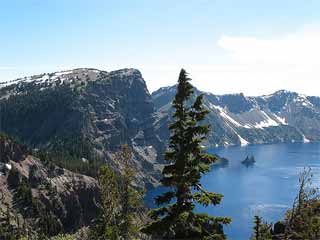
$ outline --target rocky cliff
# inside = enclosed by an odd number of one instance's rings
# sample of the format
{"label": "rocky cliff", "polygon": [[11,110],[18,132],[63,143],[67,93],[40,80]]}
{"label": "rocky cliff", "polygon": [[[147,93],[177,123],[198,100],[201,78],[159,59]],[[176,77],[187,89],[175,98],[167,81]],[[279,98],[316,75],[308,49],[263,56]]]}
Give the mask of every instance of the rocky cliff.
{"label": "rocky cliff", "polygon": [[0,197],[0,221],[6,218],[14,226],[28,229],[31,231],[37,229],[41,226],[47,228],[48,233],[54,235],[60,232],[71,232],[83,226],[89,225],[93,219],[97,218],[98,212],[97,203],[100,197],[99,192],[99,188],[96,180],[90,177],[73,173],[67,170],[51,165],[46,165],[38,159],[32,156],[25,146],[19,144],[4,135],[0,135],[0,184],[1,188]]}
{"label": "rocky cliff", "polygon": [[[162,88],[150,95],[145,82],[140,72],[135,69],[125,69],[109,72],[92,69],[82,68],[68,71],[49,73],[23,78],[8,82],[0,83],[0,130],[18,139],[33,149],[45,149],[55,153],[59,160],[60,166],[70,169],[89,169],[94,172],[95,162],[105,162],[120,172],[123,164],[113,155],[119,148],[121,144],[127,143],[133,149],[134,155],[133,167],[136,171],[136,177],[138,184],[156,185],[160,170],[159,164],[162,160],[165,144],[169,137],[168,124],[171,120],[172,109],[171,104],[176,92],[175,86]],[[207,121],[212,125],[212,131],[206,145],[211,146],[219,146],[290,142],[294,141],[303,142],[320,140],[320,98],[305,96],[301,94],[285,91],[279,91],[273,94],[257,97],[248,97],[241,94],[216,95],[209,93],[205,93],[204,103],[210,111]],[[70,167],[70,162],[80,162],[82,166]],[[202,93],[195,89],[195,96]]]}
{"label": "rocky cliff", "polygon": [[114,152],[118,150],[120,145],[126,143],[130,145],[134,153],[134,167],[137,173],[137,180],[152,184],[156,183],[155,177],[159,173],[157,163],[161,161],[164,146],[156,134],[153,127],[154,106],[144,80],[140,72],[134,69],[125,69],[109,72],[101,71],[94,69],[75,69],[75,70],[38,75],[0,84],[0,130],[18,139],[33,148],[44,148],[54,150],[58,153],[61,149],[67,149],[70,156],[76,155],[80,159],[88,159],[94,155],[106,162],[117,170],[121,170],[122,165],[114,156]]}
{"label": "rocky cliff", "polygon": [[[195,89],[195,95],[204,94],[204,102],[207,107],[211,111],[207,120],[211,125],[213,130],[208,140],[207,145],[212,146],[218,146],[239,145],[269,143],[290,142],[295,141],[299,142],[320,141],[320,97],[311,97],[296,93],[282,90],[270,95],[255,97],[248,97],[241,94],[216,95],[209,93],[204,93]],[[158,134],[164,141],[169,138],[169,133],[167,129],[167,124],[171,121],[170,117],[172,112],[171,103],[174,97],[177,87],[173,86],[160,89],[152,94],[153,101],[156,108],[157,114],[155,126]]]}

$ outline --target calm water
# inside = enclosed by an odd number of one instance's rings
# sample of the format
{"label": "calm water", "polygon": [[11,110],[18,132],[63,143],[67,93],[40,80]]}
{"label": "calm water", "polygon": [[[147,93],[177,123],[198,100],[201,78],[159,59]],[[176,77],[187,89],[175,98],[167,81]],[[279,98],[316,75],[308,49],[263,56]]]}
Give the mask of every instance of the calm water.
{"label": "calm water", "polygon": [[[229,227],[225,227],[225,231],[230,239],[235,240],[242,240],[249,239],[251,233],[253,215],[259,215],[269,222],[273,222],[282,218],[284,213],[292,204],[297,192],[299,173],[307,166],[311,167],[314,175],[313,181],[314,185],[320,186],[320,143],[294,143],[290,144],[262,145],[255,145],[243,147],[235,147],[210,149],[210,152],[215,153],[230,160],[228,165],[218,167],[214,167],[210,173],[203,177],[202,183],[208,190],[218,192],[224,194],[224,198],[220,206],[204,208],[199,206],[196,211],[205,212],[215,215],[228,216],[232,218],[233,222]],[[251,154],[254,155],[256,162],[254,166],[250,167],[245,167],[241,162],[246,156]],[[148,193],[148,200],[151,201],[152,196],[157,195],[160,190],[156,190]]]}

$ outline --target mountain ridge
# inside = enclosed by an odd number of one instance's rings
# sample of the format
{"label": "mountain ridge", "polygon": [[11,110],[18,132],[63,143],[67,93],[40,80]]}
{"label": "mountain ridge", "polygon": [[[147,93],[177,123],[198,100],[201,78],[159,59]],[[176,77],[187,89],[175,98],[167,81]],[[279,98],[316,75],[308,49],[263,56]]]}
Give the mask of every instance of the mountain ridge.
{"label": "mountain ridge", "polygon": [[[117,161],[115,154],[121,144],[129,144],[134,153],[134,167],[138,181],[153,185],[157,183],[163,161],[163,153],[170,135],[167,125],[171,122],[172,109],[171,104],[176,92],[176,86],[163,87],[150,94],[145,81],[140,71],[133,68],[121,69],[109,72],[91,68],[79,68],[71,70],[41,74],[22,78],[0,84],[0,130],[26,144],[31,148],[43,148],[66,155],[70,159],[87,159],[91,156],[96,156],[120,172],[123,167],[122,163]],[[200,94],[204,94],[204,104],[210,111],[207,122],[213,127],[205,146],[209,147],[271,143],[320,141],[320,97],[310,96],[284,90],[279,90],[272,94],[254,97],[246,96],[242,93],[219,95],[200,91],[195,88],[193,97]]]}
{"label": "mountain ridge", "polygon": [[[97,68],[89,67],[79,67],[81,68],[76,68],[57,71],[49,73],[35,74],[13,79],[13,80],[4,81],[0,81],[0,89],[5,87],[11,85],[15,84],[19,82],[23,82],[27,79],[33,79],[35,80],[37,76],[52,75],[54,76],[55,74],[60,75],[66,75],[78,72],[88,72],[90,71],[95,72],[116,73],[116,72],[129,71],[137,72],[138,74],[142,76],[142,74],[140,70],[136,68],[123,68],[115,70],[110,71],[102,70]],[[298,94],[306,96],[310,98],[320,98],[320,96],[304,94],[296,91],[293,91],[285,89],[280,89],[273,92],[274,93],[259,95],[246,95],[246,97],[254,98],[259,97],[266,97],[279,93],[289,93]],[[244,93],[240,92],[217,94],[211,93],[213,92],[199,90],[196,86],[194,86],[196,90],[205,94],[211,94],[216,96],[235,95],[245,95]],[[157,89],[151,92],[149,91],[151,95],[152,95],[161,90],[170,89],[174,88],[177,85],[171,85],[173,86],[167,85],[169,86],[164,86]]]}
{"label": "mountain ridge", "polygon": [[[209,146],[221,145],[225,146],[230,145],[240,145],[266,143],[271,143],[295,141],[305,142],[312,141],[319,141],[320,137],[318,128],[320,121],[320,97],[303,95],[298,93],[285,90],[279,90],[272,94],[254,97],[246,96],[242,93],[234,94],[217,95],[195,89],[195,95],[204,94],[206,107],[211,110],[209,123],[213,124],[213,131],[221,131],[220,135],[214,137],[215,139],[209,139]],[[169,114],[170,104],[175,94],[175,86],[161,88],[152,93],[153,100],[157,110],[159,121],[165,121],[164,118]],[[224,142],[218,142],[218,137],[226,138]],[[279,134],[274,133],[279,129]],[[164,129],[158,126],[163,131]]]}
{"label": "mountain ridge", "polygon": [[97,156],[118,170],[122,170],[122,164],[116,160],[114,153],[118,150],[120,145],[127,143],[134,151],[134,167],[137,171],[137,180],[153,184],[157,182],[154,176],[160,173],[156,163],[161,161],[163,145],[154,132],[152,127],[154,110],[152,100],[140,71],[135,69],[122,69],[109,72],[92,69],[81,69],[32,76],[21,79],[10,84],[4,84],[0,89],[0,130],[33,148],[44,148],[57,152],[67,150],[66,155],[79,158],[87,158],[91,156]]}

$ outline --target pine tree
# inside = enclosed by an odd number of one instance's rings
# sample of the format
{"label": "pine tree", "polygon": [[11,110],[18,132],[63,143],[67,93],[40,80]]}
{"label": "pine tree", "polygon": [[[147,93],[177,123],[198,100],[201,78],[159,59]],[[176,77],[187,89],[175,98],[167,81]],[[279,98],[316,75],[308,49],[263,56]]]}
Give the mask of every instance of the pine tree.
{"label": "pine tree", "polygon": [[263,222],[262,218],[258,216],[254,216],[254,225],[253,230],[254,228],[254,233],[252,237],[251,236],[251,240],[271,240],[272,238],[272,232],[271,234],[272,225],[265,222]]}
{"label": "pine tree", "polygon": [[209,111],[203,105],[203,95],[198,96],[193,103],[191,101],[193,93],[193,89],[186,71],[182,69],[178,80],[177,91],[173,104],[175,111],[173,115],[175,122],[169,126],[171,133],[169,144],[169,150],[165,153],[165,158],[168,163],[163,170],[163,177],[161,180],[162,185],[169,190],[162,195],[158,196],[155,200],[160,207],[151,211],[150,216],[153,221],[142,229],[142,232],[149,234],[156,238],[167,239],[227,239],[223,232],[223,224],[228,224],[232,221],[228,218],[210,216],[207,214],[194,213],[196,203],[206,206],[219,204],[223,197],[221,194],[206,191],[200,184],[201,176],[209,171],[212,163],[216,161],[216,157],[205,152],[200,143],[205,140],[210,130],[210,126],[202,123]]}
{"label": "pine tree", "polygon": [[131,167],[132,153],[128,145],[123,145],[121,151],[115,154],[117,161],[123,165],[122,175],[117,175],[113,170],[106,166],[101,167],[99,175],[99,183],[101,190],[101,217],[90,233],[90,239],[99,240],[109,239],[112,240],[126,240],[135,239],[139,236],[138,218],[138,214],[143,205],[143,196],[142,192],[134,188],[133,185],[134,172]]}
{"label": "pine tree", "polygon": [[101,206],[102,214],[98,222],[94,228],[90,235],[92,239],[102,240],[107,239],[113,240],[117,240],[119,235],[119,229],[117,220],[119,207],[119,202],[118,179],[116,174],[113,170],[106,166],[101,166],[98,179],[101,190]]}
{"label": "pine tree", "polygon": [[257,216],[254,216],[254,238],[252,239],[257,240],[261,240],[261,235],[260,237],[261,231],[261,227],[262,221],[261,217]]}
{"label": "pine tree", "polygon": [[119,230],[120,238],[126,240],[135,239],[138,237],[139,229],[138,225],[137,216],[139,211],[143,206],[143,192],[132,187],[134,179],[134,172],[131,166],[132,156],[132,152],[128,145],[122,145],[122,151],[117,154],[117,160],[123,163],[124,165],[123,173],[120,180],[119,191],[120,195],[119,203],[121,207],[118,218],[119,224]]}

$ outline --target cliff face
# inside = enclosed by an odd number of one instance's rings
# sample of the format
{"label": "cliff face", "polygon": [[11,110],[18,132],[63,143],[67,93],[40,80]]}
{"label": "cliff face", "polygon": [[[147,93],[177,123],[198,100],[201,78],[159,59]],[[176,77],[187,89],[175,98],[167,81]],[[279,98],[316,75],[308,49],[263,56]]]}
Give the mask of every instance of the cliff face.
{"label": "cliff face", "polygon": [[[320,109],[319,105],[320,101],[320,97],[311,97],[296,93],[282,90],[270,95],[255,97],[248,97],[241,94],[215,95],[201,92],[195,89],[195,95],[204,94],[204,103],[210,111],[207,121],[212,127],[212,131],[207,143],[210,146],[244,145],[249,144],[274,143],[298,141],[296,142],[319,141],[320,137],[319,129],[320,125]],[[157,134],[165,141],[169,138],[169,133],[167,129],[167,124],[171,121],[170,117],[172,112],[171,103],[175,95],[176,87],[174,86],[160,89],[152,94],[152,97],[157,111],[155,124]]]}
{"label": "cliff face", "polygon": [[[69,71],[51,73],[27,77],[4,83],[0,83],[0,130],[18,139],[32,149],[37,148],[45,149],[66,155],[70,160],[74,157],[84,163],[93,156],[107,163],[118,171],[122,170],[122,163],[115,157],[114,153],[119,150],[121,144],[128,144],[134,152],[133,167],[136,171],[136,179],[138,184],[155,185],[160,172],[159,165],[162,161],[165,144],[169,137],[168,125],[171,120],[172,111],[171,104],[176,92],[176,86],[162,88],[150,95],[140,72],[135,69],[124,69],[110,72],[83,68]],[[273,143],[297,141],[315,141],[320,140],[320,98],[306,96],[296,93],[284,91],[279,91],[268,96],[248,97],[241,94],[215,95],[205,92],[204,103],[210,111],[207,120],[213,128],[206,145],[211,146],[244,145],[248,144]],[[202,93],[195,89],[195,96]],[[92,168],[91,164],[85,168]]]}
{"label": "cliff face", "polygon": [[122,165],[114,156],[114,152],[118,150],[120,145],[126,143],[134,150],[134,167],[137,173],[137,181],[153,184],[157,182],[154,178],[159,172],[157,164],[162,159],[163,144],[155,133],[153,126],[153,118],[154,108],[152,100],[140,72],[134,69],[126,69],[110,72],[101,71],[94,69],[76,69],[71,71],[46,74],[20,79],[0,85],[0,116],[1,130],[34,148],[58,149],[63,148],[77,152],[79,158],[87,158],[91,155],[98,156],[116,169],[121,171]]}
{"label": "cliff face", "polygon": [[27,151],[25,146],[20,145],[8,138],[1,135],[0,140],[0,184],[1,188],[0,205],[0,220],[9,213],[11,217],[13,225],[24,224],[32,229],[43,223],[43,215],[47,222],[49,218],[52,229],[52,234],[64,231],[64,232],[73,231],[82,226],[90,224],[92,220],[96,218],[98,214],[98,208],[96,203],[100,198],[98,185],[96,180],[90,177],[73,173],[64,169],[52,166],[47,166],[34,157]]}

